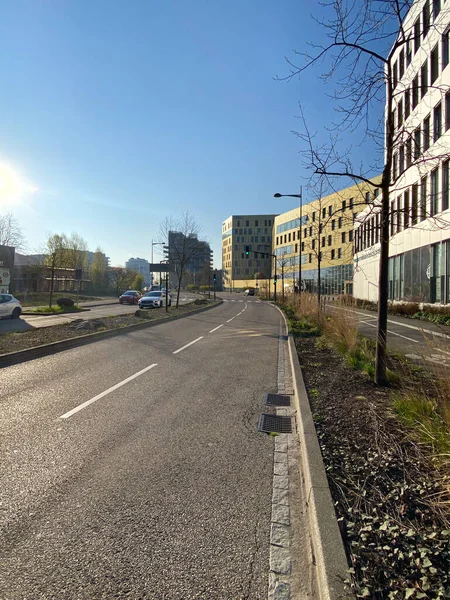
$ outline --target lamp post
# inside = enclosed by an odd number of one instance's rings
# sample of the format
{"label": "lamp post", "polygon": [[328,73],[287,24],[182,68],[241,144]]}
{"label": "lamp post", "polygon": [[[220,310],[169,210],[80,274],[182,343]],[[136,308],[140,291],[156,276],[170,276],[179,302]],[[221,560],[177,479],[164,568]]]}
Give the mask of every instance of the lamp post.
{"label": "lamp post", "polygon": [[[300,186],[300,194],[285,194],[275,193],[274,196],[275,198],[288,197],[299,198],[299,234],[298,238],[299,246],[299,284],[298,288],[299,292],[299,298],[302,288],[302,282],[301,273],[302,265],[301,261],[302,257],[302,186]],[[294,279],[294,291],[295,289],[295,277]]]}

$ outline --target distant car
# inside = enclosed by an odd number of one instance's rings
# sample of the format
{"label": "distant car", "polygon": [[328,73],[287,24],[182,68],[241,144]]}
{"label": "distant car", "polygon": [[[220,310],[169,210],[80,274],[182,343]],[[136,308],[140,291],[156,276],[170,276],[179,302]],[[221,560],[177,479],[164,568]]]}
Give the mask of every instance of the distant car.
{"label": "distant car", "polygon": [[22,305],[13,295],[9,294],[0,294],[0,318],[7,317],[15,318],[19,318],[22,312]]}
{"label": "distant car", "polygon": [[[166,293],[163,291],[153,291],[149,292],[139,300],[138,304],[140,309],[148,309],[152,308],[165,306],[166,298]],[[171,297],[168,293],[167,296],[168,306],[171,306]]]}
{"label": "distant car", "polygon": [[122,304],[138,304],[139,300],[142,296],[142,294],[138,291],[134,290],[130,290],[128,291],[127,291],[119,297],[119,303]]}
{"label": "distant car", "polygon": [[244,291],[244,295],[250,296],[254,296],[255,294],[255,289],[253,288],[249,288]]}

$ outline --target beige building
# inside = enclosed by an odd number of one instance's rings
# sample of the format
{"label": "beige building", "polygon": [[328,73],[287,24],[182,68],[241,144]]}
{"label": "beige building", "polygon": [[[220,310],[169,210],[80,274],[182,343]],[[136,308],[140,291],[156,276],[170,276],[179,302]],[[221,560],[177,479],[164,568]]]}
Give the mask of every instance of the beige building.
{"label": "beige building", "polygon": [[[274,254],[276,255],[278,283],[279,289],[293,290],[302,280],[302,289],[313,292],[317,291],[320,267],[321,293],[333,295],[352,293],[353,269],[353,245],[354,223],[357,216],[378,193],[370,183],[359,183],[303,205],[275,217],[273,237]],[[378,183],[382,177],[377,177],[371,181]],[[302,214],[302,222],[300,230],[300,209]],[[301,263],[301,279],[299,266]]]}
{"label": "beige building", "polygon": [[[261,288],[267,286],[272,274],[272,260],[270,256],[272,252],[272,234],[275,215],[273,214],[267,215],[232,215],[222,223],[222,273],[223,289],[228,291],[235,290],[240,291],[250,287]],[[246,256],[246,246],[250,252]]]}

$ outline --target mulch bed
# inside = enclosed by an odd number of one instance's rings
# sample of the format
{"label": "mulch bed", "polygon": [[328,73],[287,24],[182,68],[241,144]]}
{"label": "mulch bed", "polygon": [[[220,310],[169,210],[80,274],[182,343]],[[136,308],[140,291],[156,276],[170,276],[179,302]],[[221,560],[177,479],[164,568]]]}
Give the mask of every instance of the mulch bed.
{"label": "mulch bed", "polygon": [[137,317],[133,314],[86,320],[81,318],[65,324],[38,328],[0,335],[0,354],[29,349],[41,345],[60,341],[88,334],[94,332],[121,328],[148,321],[162,320],[169,316],[188,314],[209,303],[207,300],[197,299],[192,304],[181,305],[178,309],[172,306],[167,314],[164,309],[157,309],[150,311],[145,311],[144,317]]}
{"label": "mulch bed", "polygon": [[391,390],[378,388],[364,375],[350,368],[344,360],[331,349],[318,344],[315,338],[296,338],[299,359],[308,392],[333,499],[350,566],[349,585],[358,598],[382,599],[409,598],[450,598],[450,527],[447,520],[450,512],[448,495],[449,487],[433,464],[427,449],[418,444],[410,431],[397,420],[391,408]]}

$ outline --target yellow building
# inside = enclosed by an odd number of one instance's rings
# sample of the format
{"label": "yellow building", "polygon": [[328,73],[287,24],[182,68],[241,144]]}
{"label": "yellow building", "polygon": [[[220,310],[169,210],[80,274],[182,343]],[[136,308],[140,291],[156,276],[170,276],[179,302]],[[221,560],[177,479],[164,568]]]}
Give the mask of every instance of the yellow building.
{"label": "yellow building", "polygon": [[[317,291],[320,267],[321,293],[333,295],[352,293],[353,269],[353,239],[355,218],[377,194],[378,190],[368,183],[360,183],[315,200],[275,217],[273,237],[273,252],[276,256],[279,289],[285,288],[291,290],[299,284],[299,264],[301,264],[301,273],[302,289],[308,291]],[[377,184],[382,180],[380,176],[370,180]],[[303,217],[300,231],[300,209]]]}
{"label": "yellow building", "polygon": [[[272,251],[272,236],[275,214],[266,215],[232,215],[222,223],[222,259],[223,289],[241,291],[249,287],[265,288],[272,274],[272,263],[270,255]],[[250,252],[246,256],[246,246]]]}

